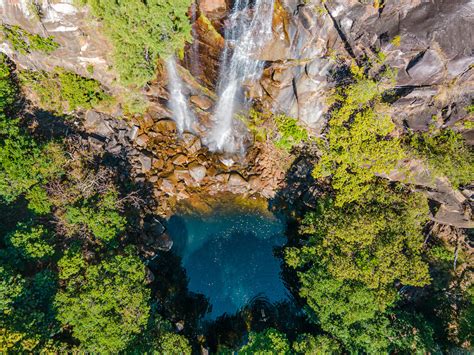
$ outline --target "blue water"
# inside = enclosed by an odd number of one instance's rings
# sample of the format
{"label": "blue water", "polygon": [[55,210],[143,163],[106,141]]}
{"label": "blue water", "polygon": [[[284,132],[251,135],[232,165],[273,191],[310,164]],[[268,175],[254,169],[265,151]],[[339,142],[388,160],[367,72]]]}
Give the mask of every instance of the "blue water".
{"label": "blue water", "polygon": [[189,278],[189,290],[194,292],[201,293],[208,297],[212,306],[212,310],[208,317],[214,318],[225,313],[231,314],[237,311],[255,296],[264,296],[271,302],[283,300],[287,298],[287,292],[280,278],[280,262],[273,254],[274,247],[283,245],[285,241],[284,232],[284,223],[276,218],[263,214],[257,210],[250,211],[220,212],[216,211],[212,216],[185,215],[172,217],[168,224],[168,232],[174,242],[173,251],[182,257],[182,261]]}

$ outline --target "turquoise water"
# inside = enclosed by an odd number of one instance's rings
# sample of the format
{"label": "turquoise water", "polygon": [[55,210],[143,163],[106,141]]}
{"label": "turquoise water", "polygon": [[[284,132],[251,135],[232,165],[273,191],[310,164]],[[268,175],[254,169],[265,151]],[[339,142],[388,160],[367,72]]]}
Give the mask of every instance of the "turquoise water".
{"label": "turquoise water", "polygon": [[182,261],[189,278],[189,290],[194,292],[201,293],[208,297],[212,306],[212,310],[208,317],[214,318],[225,313],[231,314],[237,311],[255,296],[264,296],[271,302],[283,300],[287,298],[287,292],[280,278],[280,262],[273,254],[274,247],[283,245],[285,241],[284,232],[285,224],[278,219],[255,211],[216,212],[211,216],[184,215],[172,217],[168,224],[168,232],[174,242],[173,251],[182,257]]}

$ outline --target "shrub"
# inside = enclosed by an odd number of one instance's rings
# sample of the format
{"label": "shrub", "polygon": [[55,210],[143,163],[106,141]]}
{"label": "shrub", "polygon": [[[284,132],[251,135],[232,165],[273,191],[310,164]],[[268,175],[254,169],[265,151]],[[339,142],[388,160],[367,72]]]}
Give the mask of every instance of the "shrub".
{"label": "shrub", "polygon": [[81,4],[86,4],[90,6],[94,15],[102,21],[107,35],[111,41],[114,48],[114,55],[115,67],[122,83],[135,85],[140,87],[154,78],[158,57],[166,58],[184,47],[185,42],[191,40],[191,26],[187,17],[187,12],[192,0],[153,0],[149,1],[137,0],[122,1],[108,0],[81,0]]}
{"label": "shrub", "polygon": [[447,176],[455,188],[470,183],[474,180],[474,150],[466,144],[461,134],[456,132],[449,128],[445,129],[437,132],[433,130],[429,132],[419,133],[412,134],[409,138],[409,145],[415,155],[427,161],[432,172],[437,176]]}
{"label": "shrub", "polygon": [[293,146],[308,141],[309,138],[308,133],[305,128],[304,128],[299,124],[297,119],[289,117],[283,114],[273,116],[273,119],[280,137],[275,143],[276,147],[289,151],[291,150]]}
{"label": "shrub", "polygon": [[50,241],[51,235],[43,225],[34,225],[31,223],[26,224],[24,223],[19,223],[15,231],[7,236],[6,239],[11,245],[19,250],[20,254],[26,258],[41,259],[52,256],[54,253],[54,248]]}
{"label": "shrub", "polygon": [[336,204],[340,206],[358,199],[365,195],[378,174],[388,173],[396,167],[398,162],[405,157],[405,152],[402,147],[399,140],[390,136],[396,127],[389,116],[385,112],[389,110],[386,105],[382,103],[382,94],[384,90],[384,86],[365,76],[359,67],[353,67],[355,83],[338,89],[332,98],[335,103],[329,122],[329,131],[321,159],[315,167],[313,174],[315,178],[331,177],[332,186],[337,193]]}
{"label": "shrub", "polygon": [[102,196],[97,196],[87,199],[81,201],[75,205],[66,207],[66,219],[70,226],[71,233],[81,231],[83,227],[95,237],[98,241],[107,243],[113,241],[125,228],[126,222],[125,218],[121,216],[118,210],[118,194],[114,191],[110,191]]}
{"label": "shrub", "polygon": [[38,95],[41,107],[45,109],[60,113],[64,111],[72,111],[79,108],[86,109],[92,108],[104,102],[111,100],[111,97],[104,92],[99,82],[93,79],[86,78],[58,67],[53,72],[37,71],[23,71],[19,74],[23,84],[31,89]]}
{"label": "shrub", "polygon": [[48,54],[54,51],[59,47],[58,43],[54,41],[54,36],[43,37],[37,34],[33,34],[25,30],[18,26],[3,25],[1,28],[6,39],[12,45],[13,49],[23,54],[29,53],[33,51],[37,51],[42,52]]}

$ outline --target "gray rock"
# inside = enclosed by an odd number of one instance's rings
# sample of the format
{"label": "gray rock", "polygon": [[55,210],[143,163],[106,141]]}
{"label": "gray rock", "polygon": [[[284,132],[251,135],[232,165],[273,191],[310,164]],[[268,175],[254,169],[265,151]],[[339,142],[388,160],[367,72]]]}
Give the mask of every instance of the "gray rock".
{"label": "gray rock", "polygon": [[99,135],[106,138],[111,137],[114,133],[114,131],[110,124],[109,117],[106,115],[92,110],[88,110],[85,116],[84,127],[87,132]]}
{"label": "gray rock", "polygon": [[144,153],[140,153],[139,157],[140,165],[141,163],[141,168],[143,173],[146,173],[150,171],[152,167],[152,158],[147,155]]}

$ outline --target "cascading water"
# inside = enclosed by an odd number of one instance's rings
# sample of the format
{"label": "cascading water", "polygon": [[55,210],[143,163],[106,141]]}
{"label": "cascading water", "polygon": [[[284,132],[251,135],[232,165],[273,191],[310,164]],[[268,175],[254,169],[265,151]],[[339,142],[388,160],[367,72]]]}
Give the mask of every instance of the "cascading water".
{"label": "cascading water", "polygon": [[173,118],[176,123],[178,131],[180,134],[186,131],[193,132],[196,122],[196,118],[189,106],[186,98],[183,92],[183,86],[181,78],[178,74],[174,57],[170,58],[166,62],[169,81],[168,88],[170,94],[169,103],[170,108],[173,114]]}
{"label": "cascading water", "polygon": [[217,151],[231,153],[243,150],[242,139],[234,128],[234,114],[240,109],[248,108],[249,103],[244,96],[243,85],[247,82],[258,80],[262,74],[264,62],[254,58],[271,37],[274,0],[236,0],[229,18],[229,25],[225,32],[226,43],[222,58],[220,76],[217,91],[219,97],[214,114],[214,126],[206,139],[206,143],[211,151]]}

